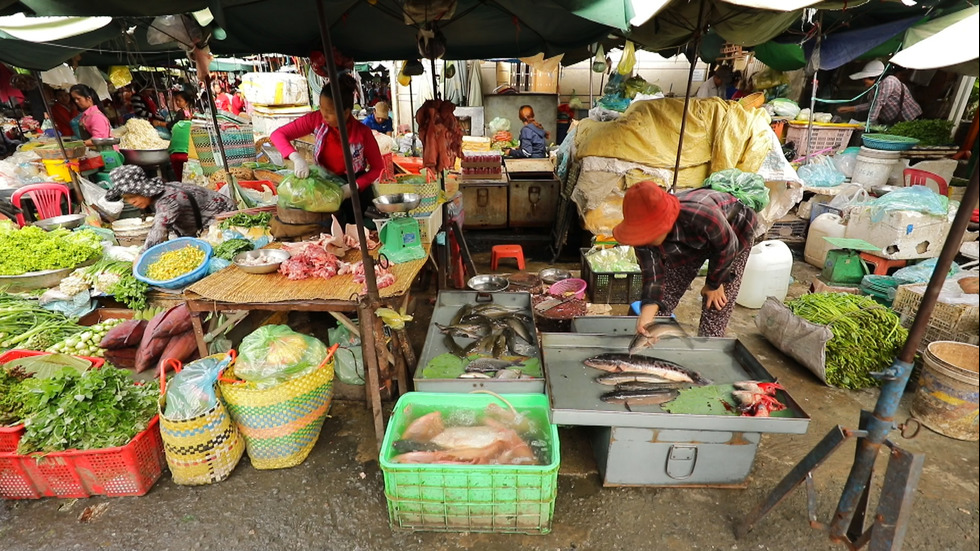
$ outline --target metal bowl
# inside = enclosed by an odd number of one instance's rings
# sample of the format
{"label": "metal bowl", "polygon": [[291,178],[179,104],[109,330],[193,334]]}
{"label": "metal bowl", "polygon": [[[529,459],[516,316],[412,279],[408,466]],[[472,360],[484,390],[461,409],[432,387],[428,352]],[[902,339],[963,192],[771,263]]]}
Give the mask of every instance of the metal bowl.
{"label": "metal bowl", "polygon": [[47,218],[34,222],[33,225],[49,231],[59,228],[72,229],[76,228],[84,224],[86,218],[84,214],[70,214]]}
{"label": "metal bowl", "polygon": [[509,281],[504,277],[496,275],[478,275],[469,279],[467,284],[470,289],[480,292],[497,292],[505,290],[509,287]]}
{"label": "metal bowl", "polygon": [[[282,249],[261,249],[239,253],[234,256],[232,261],[238,268],[248,273],[255,274],[267,274],[277,271],[281,263],[289,259],[291,254]],[[259,259],[264,261],[258,264],[242,264],[247,259]]]}
{"label": "metal bowl", "polygon": [[538,275],[544,284],[551,285],[562,280],[571,278],[571,273],[565,270],[554,268],[547,268],[540,271]]}
{"label": "metal bowl", "polygon": [[877,186],[873,186],[870,193],[876,197],[880,197],[886,194],[901,188],[896,186],[882,185]]}
{"label": "metal bowl", "polygon": [[125,149],[119,149],[127,163],[135,165],[148,166],[154,166],[170,162],[170,155],[168,149],[149,149],[145,150]]}
{"label": "metal bowl", "polygon": [[116,145],[120,143],[120,138],[110,137],[112,138],[93,138],[91,141],[95,147],[107,147]]}
{"label": "metal bowl", "polygon": [[413,193],[399,193],[379,196],[373,200],[375,206],[380,212],[389,213],[406,212],[418,207],[421,201],[421,196]]}

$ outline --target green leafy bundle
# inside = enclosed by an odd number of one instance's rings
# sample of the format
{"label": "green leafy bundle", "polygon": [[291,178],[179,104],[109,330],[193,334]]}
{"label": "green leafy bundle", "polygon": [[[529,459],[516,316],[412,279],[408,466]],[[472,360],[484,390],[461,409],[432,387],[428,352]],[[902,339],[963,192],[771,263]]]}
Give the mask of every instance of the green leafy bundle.
{"label": "green leafy bundle", "polygon": [[895,135],[918,139],[920,146],[940,146],[952,144],[951,134],[954,122],[943,119],[939,120],[921,119],[920,120],[904,121],[897,123],[890,128],[887,133]]}
{"label": "green leafy bundle", "polygon": [[48,232],[32,225],[19,229],[4,219],[0,224],[0,275],[19,275],[36,271],[71,268],[100,256],[102,252],[101,240],[97,233],[90,230],[81,230],[73,232],[65,229],[58,229]]}
{"label": "green leafy bundle", "polygon": [[22,417],[21,410],[22,406],[18,393],[20,382],[29,375],[17,370],[10,370],[0,367],[0,428],[18,423]]}
{"label": "green leafy bundle", "polygon": [[213,257],[230,261],[239,253],[245,251],[251,251],[254,247],[251,241],[244,239],[231,239],[221,243],[214,248]]}
{"label": "green leafy bundle", "polygon": [[72,335],[82,332],[86,329],[60,313],[44,309],[35,302],[0,293],[0,351],[15,348],[34,350],[44,350]]}
{"label": "green leafy bundle", "polygon": [[890,365],[906,340],[909,332],[900,325],[900,320],[895,313],[874,301],[871,297],[842,293],[812,293],[786,303],[793,313],[813,323],[828,326],[834,336],[826,343],[826,379],[828,384],[841,388],[858,389],[877,386],[880,382],[869,374],[880,371]]}
{"label": "green leafy bundle", "polygon": [[219,229],[227,229],[233,227],[245,227],[245,228],[270,226],[271,218],[271,213],[267,212],[263,212],[252,215],[240,212],[220,222]]}
{"label": "green leafy bundle", "polygon": [[72,449],[86,450],[122,446],[147,427],[149,422],[156,413],[159,385],[155,380],[136,386],[129,371],[106,366],[82,372],[67,367],[51,378],[31,378],[20,383],[20,394],[23,404],[25,431],[18,449],[19,453],[62,451]]}
{"label": "green leafy bundle", "polygon": [[146,308],[146,296],[149,289],[149,285],[137,279],[133,274],[132,264],[128,262],[103,259],[80,271],[86,281],[107,294],[114,296],[116,300],[124,304],[129,308],[135,310],[142,310]]}

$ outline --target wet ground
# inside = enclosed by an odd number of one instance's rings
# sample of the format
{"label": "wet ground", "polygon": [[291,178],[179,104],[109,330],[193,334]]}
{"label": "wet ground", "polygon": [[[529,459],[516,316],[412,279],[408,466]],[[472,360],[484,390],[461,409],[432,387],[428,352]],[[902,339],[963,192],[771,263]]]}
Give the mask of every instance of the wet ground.
{"label": "wet ground", "polygon": [[[301,466],[280,471],[258,471],[244,458],[228,481],[205,487],[174,486],[167,474],[143,497],[0,502],[0,550],[34,551],[61,550],[313,550],[350,551],[531,550],[535,551],[604,550],[809,550],[844,549],[807,524],[805,493],[798,488],[745,538],[737,541],[732,530],[833,426],[856,427],[860,409],[872,409],[877,391],[845,391],[825,387],[803,368],[774,349],[756,331],[753,311],[737,307],[728,335],[741,337],[746,345],[813,418],[805,435],[764,435],[745,489],[603,488],[583,429],[560,428],[562,462],[551,533],[544,535],[502,535],[471,533],[413,533],[389,528],[382,472],[379,468],[369,413],[363,403],[335,401],[315,449]],[[913,502],[904,549],[928,551],[977,549],[980,542],[978,519],[978,444],[956,441],[923,429],[916,439],[905,440],[895,433],[892,438],[904,449],[926,454],[925,466]],[[854,444],[846,444],[814,472],[820,521],[829,521],[853,458]],[[696,330],[698,297],[692,290],[676,313],[688,330]],[[804,293],[814,273],[807,265],[796,263],[791,295]],[[420,297],[416,320],[426,322],[431,306]],[[911,394],[906,394],[897,419],[906,420]],[[880,458],[874,480],[880,485],[886,462]],[[531,262],[527,269],[536,271],[546,264]],[[415,351],[421,350],[421,337],[415,336]],[[877,491],[872,494],[871,507],[877,506]]]}

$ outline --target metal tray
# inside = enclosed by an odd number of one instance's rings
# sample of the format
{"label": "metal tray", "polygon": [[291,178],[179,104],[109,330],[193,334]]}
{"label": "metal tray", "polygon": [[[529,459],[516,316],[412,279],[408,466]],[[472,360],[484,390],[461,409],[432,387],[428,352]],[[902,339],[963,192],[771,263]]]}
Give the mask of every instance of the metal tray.
{"label": "metal tray", "polygon": [[[580,333],[608,335],[628,335],[632,338],[636,333],[636,316],[585,316],[574,318],[571,322],[571,333]],[[675,315],[655,317],[654,322],[658,324],[667,324],[679,326]]]}
{"label": "metal tray", "polygon": [[0,290],[4,290],[9,293],[16,293],[30,291],[38,289],[50,288],[58,285],[66,277],[76,269],[94,264],[97,260],[93,259],[70,268],[32,272],[14,276],[0,276]]}
{"label": "metal tray", "polygon": [[[449,324],[459,308],[466,304],[488,303],[492,302],[511,307],[521,307],[533,318],[530,293],[482,293],[467,291],[439,291],[414,379],[414,386],[416,391],[445,392],[467,392],[478,389],[489,390],[499,393],[544,393],[544,378],[519,380],[469,379],[434,379],[421,377],[422,370],[434,357],[449,352],[443,341],[444,336],[434,324]],[[531,357],[540,358],[540,349],[536,346]],[[464,339],[457,339],[461,346],[471,342]],[[531,326],[532,334],[536,334]]]}
{"label": "metal tray", "polygon": [[[541,337],[543,364],[546,376],[553,423],[570,425],[779,433],[804,434],[810,418],[786,392],[779,397],[794,417],[751,417],[675,414],[664,412],[658,405],[635,407],[630,412],[621,405],[602,402],[599,397],[607,389],[592,380],[601,372],[582,365],[585,359],[598,354],[610,352],[626,352],[632,335],[595,335],[567,333],[544,333]],[[643,354],[659,357],[695,369],[716,383],[730,383],[743,380],[773,381],[774,379],[738,340],[722,338],[691,338],[693,349],[675,340],[663,341],[654,348],[646,350]]]}

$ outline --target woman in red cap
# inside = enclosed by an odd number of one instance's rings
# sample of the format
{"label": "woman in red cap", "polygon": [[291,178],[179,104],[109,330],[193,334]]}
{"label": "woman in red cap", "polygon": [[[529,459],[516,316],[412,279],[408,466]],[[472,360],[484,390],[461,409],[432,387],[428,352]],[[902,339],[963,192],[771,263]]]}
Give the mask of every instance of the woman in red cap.
{"label": "woman in red cap", "polygon": [[624,221],[614,228],[614,237],[621,244],[633,246],[643,275],[643,290],[641,311],[637,321],[637,332],[651,337],[647,327],[657,315],[669,315],[691,284],[706,259],[709,263],[706,285],[702,288],[703,303],[698,335],[705,337],[723,337],[734,306],[741,279],[755,236],[758,220],[754,211],[729,194],[704,188],[687,191],[673,197],[652,181],[644,181],[627,190],[623,204]]}

